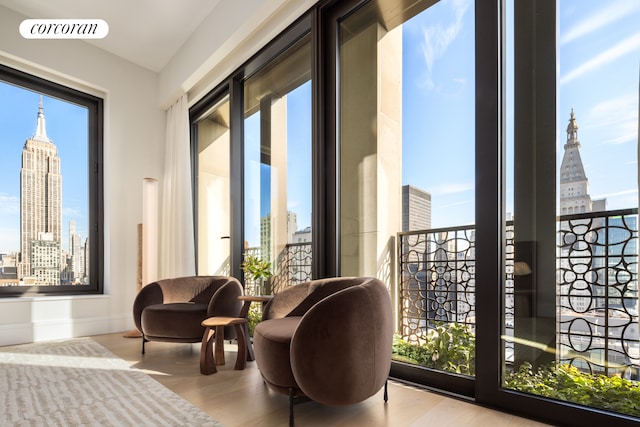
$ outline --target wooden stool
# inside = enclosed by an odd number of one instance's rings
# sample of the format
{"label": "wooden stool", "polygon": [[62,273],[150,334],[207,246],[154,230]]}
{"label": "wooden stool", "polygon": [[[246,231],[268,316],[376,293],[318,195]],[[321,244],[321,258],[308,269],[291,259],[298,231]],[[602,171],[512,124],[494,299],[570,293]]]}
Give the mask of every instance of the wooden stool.
{"label": "wooden stool", "polygon": [[[217,373],[216,364],[221,365],[225,364],[224,351],[224,327],[234,325],[237,337],[238,349],[235,367],[236,370],[241,370],[245,368],[246,364],[246,340],[243,325],[247,323],[247,318],[223,317],[213,317],[203,320],[201,325],[206,327],[203,337],[200,358],[200,373],[206,375]],[[213,350],[213,336],[215,333],[215,357]]]}

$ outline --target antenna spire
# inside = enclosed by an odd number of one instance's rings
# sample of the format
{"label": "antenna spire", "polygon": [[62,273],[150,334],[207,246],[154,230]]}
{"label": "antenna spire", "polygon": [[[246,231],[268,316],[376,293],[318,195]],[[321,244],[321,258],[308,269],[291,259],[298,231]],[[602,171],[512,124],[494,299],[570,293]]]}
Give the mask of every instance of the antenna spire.
{"label": "antenna spire", "polygon": [[43,107],[43,98],[41,94],[40,96],[39,107],[38,111],[36,133],[32,139],[47,142],[51,142],[46,133],[46,129],[44,112]]}

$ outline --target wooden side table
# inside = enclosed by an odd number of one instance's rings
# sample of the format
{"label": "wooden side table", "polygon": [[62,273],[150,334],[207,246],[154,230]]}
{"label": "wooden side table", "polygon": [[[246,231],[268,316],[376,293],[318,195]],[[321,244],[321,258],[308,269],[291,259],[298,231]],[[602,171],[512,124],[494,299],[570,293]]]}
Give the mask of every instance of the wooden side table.
{"label": "wooden side table", "polygon": [[246,346],[247,350],[246,355],[247,361],[251,361],[255,360],[255,358],[251,341],[248,328],[248,313],[252,302],[259,302],[264,305],[274,297],[271,295],[243,295],[238,297],[239,300],[243,301],[243,305],[240,312],[239,317],[247,319],[247,321],[244,326]]}
{"label": "wooden side table", "polygon": [[[231,317],[212,317],[204,320],[201,324],[206,328],[203,336],[200,357],[200,372],[205,375],[209,375],[217,372],[216,364],[221,365],[225,364],[224,351],[224,327],[234,325],[237,337],[238,349],[235,367],[236,370],[241,370],[245,368],[247,357],[247,334],[245,334],[247,321],[246,316],[237,318]],[[213,338],[215,334],[215,356],[213,349]]]}

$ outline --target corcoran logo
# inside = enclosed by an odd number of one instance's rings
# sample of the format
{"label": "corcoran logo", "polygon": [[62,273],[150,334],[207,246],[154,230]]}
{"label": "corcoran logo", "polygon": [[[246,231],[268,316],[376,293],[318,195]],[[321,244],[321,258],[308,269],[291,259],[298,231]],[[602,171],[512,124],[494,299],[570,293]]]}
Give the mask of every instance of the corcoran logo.
{"label": "corcoran logo", "polygon": [[19,31],[23,38],[32,39],[100,39],[105,37],[109,31],[109,26],[104,20],[100,19],[26,19],[20,23]]}

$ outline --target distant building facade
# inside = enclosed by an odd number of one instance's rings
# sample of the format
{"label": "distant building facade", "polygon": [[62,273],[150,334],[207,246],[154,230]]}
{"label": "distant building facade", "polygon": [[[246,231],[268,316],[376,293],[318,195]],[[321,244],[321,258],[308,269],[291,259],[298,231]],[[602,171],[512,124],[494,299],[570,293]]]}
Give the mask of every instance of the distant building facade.
{"label": "distant building facade", "polygon": [[431,228],[431,194],[425,191],[411,185],[404,185],[402,188],[402,231],[425,230]]}
{"label": "distant building facade", "polygon": [[573,108],[570,114],[569,123],[566,130],[567,135],[566,142],[564,146],[564,153],[560,169],[560,211],[561,215],[567,215],[606,210],[606,199],[592,200],[589,191],[589,181],[586,175],[580,153],[580,149],[581,145],[578,136],[578,127]]}
{"label": "distant building facade", "polygon": [[59,285],[61,262],[60,248],[62,221],[62,179],[57,148],[47,136],[44,113],[41,98],[37,119],[36,133],[25,142],[22,154],[20,193],[20,259],[18,265],[18,279],[26,284],[47,285]]}

